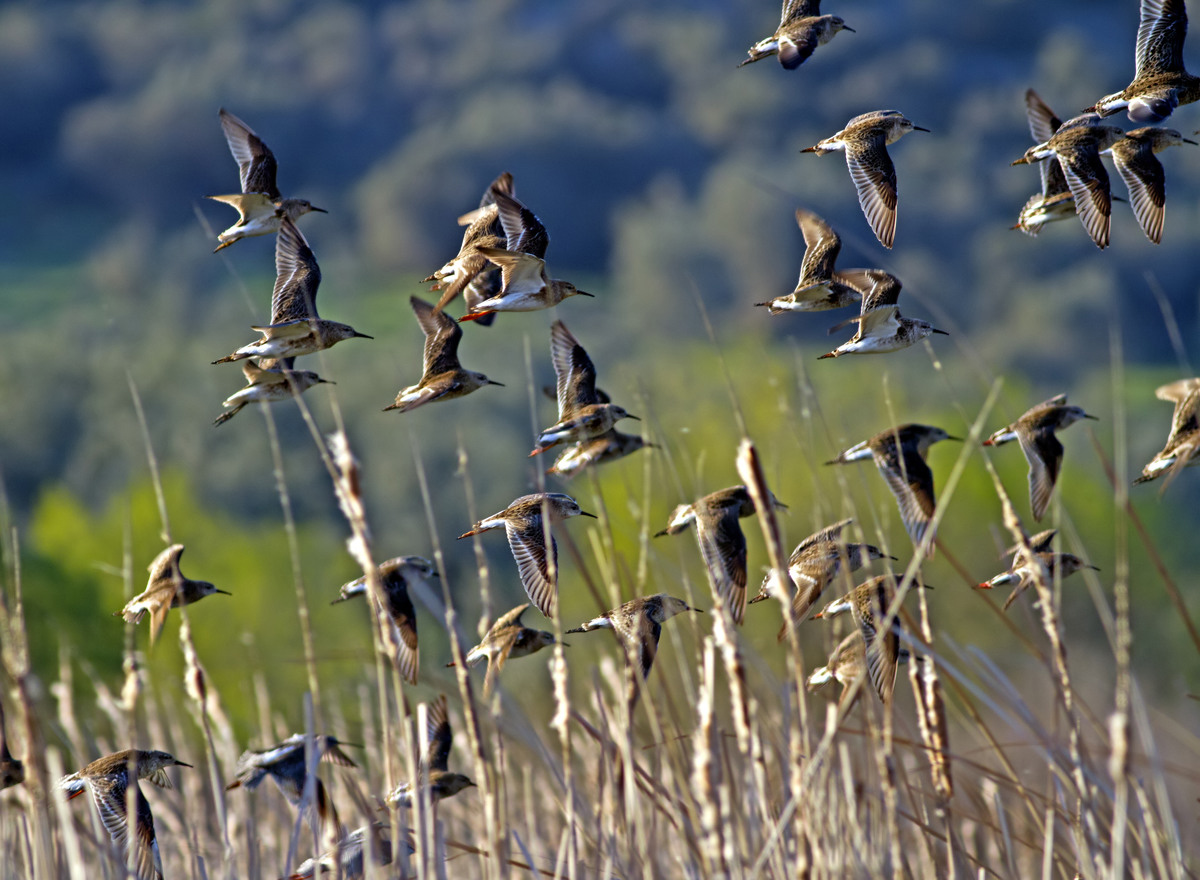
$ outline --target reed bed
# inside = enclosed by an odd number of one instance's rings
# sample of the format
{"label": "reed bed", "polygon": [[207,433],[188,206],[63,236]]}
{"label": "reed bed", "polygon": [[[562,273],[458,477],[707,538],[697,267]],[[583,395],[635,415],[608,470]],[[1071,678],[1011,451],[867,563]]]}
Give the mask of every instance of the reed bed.
{"label": "reed bed", "polygon": [[[418,603],[445,623],[454,672],[426,655],[418,689],[404,684],[392,667],[371,530],[359,490],[365,474],[342,427],[324,437],[300,397],[315,445],[349,528],[348,549],[369,577],[375,661],[336,681],[323,673],[313,641],[304,572],[292,548],[295,608],[284,608],[302,643],[309,686],[303,694],[271,692],[261,669],[248,668],[260,714],[253,744],[263,748],[296,732],[285,720],[301,711],[306,731],[361,744],[359,768],[318,769],[337,812],[323,827],[267,784],[253,792],[224,790],[245,742],[238,739],[192,640],[187,608],[179,609],[183,681],[155,672],[129,628],[123,687],[114,693],[98,677],[82,690],[67,648],[52,679],[30,669],[22,597],[21,536],[10,528],[3,543],[6,582],[0,612],[8,735],[26,767],[27,781],[0,796],[0,878],[122,878],[126,872],[91,804],[64,803],[55,780],[100,755],[134,746],[166,750],[196,766],[172,771],[175,791],[142,785],[153,807],[165,877],[280,878],[349,830],[375,821],[390,825],[390,840],[414,839],[415,853],[386,866],[367,863],[367,878],[655,877],[812,878],[870,877],[1183,878],[1198,870],[1193,816],[1200,743],[1152,708],[1131,667],[1128,541],[1142,545],[1183,627],[1195,632],[1175,574],[1167,570],[1125,494],[1127,479],[1106,461],[1118,526],[1118,570],[1085,579],[1109,638],[1113,678],[1099,683],[1067,650],[1057,582],[1036,582],[1038,631],[1023,630],[989,598],[979,602],[1013,637],[1004,657],[959,642],[930,612],[924,590],[909,589],[925,557],[939,552],[954,566],[953,550],[928,539],[895,571],[900,587],[894,607],[915,660],[902,670],[893,707],[886,708],[860,680],[856,700],[809,693],[803,684],[816,651],[829,649],[846,627],[809,621],[790,628],[777,649],[787,660],[781,678],[710,595],[690,537],[664,551],[649,541],[657,523],[639,522],[635,557],[616,548],[603,474],[583,475],[568,490],[601,518],[588,527],[556,525],[564,587],[591,592],[599,609],[665,589],[710,613],[681,615],[664,626],[661,649],[647,682],[634,681],[611,635],[576,635],[570,639],[610,639],[613,649],[597,666],[580,665],[561,644],[523,663],[548,663],[546,686],[509,691],[503,677],[489,700],[462,660],[474,638],[453,598],[473,589],[493,617],[500,613],[486,559],[477,542],[478,583],[417,590]],[[421,773],[423,703],[433,698],[430,686],[449,692],[455,740],[450,764],[479,785],[437,805],[421,797],[411,810],[382,810],[385,793]],[[1007,535],[1020,544],[1029,534],[978,444],[995,402],[997,385],[981,408],[963,416],[972,430],[947,478],[939,480],[939,518],[951,506],[963,469],[981,458],[994,479]],[[661,452],[622,463],[649,499],[651,482],[697,467],[667,442]],[[732,413],[746,438],[726,455],[758,498],[768,490],[763,466],[730,384]],[[788,517],[759,517],[770,566],[780,570],[799,535],[784,535]],[[438,568],[447,571],[421,449],[412,439],[414,462]],[[275,448],[282,527],[296,534],[271,411],[264,408],[268,442]],[[449,491],[463,492],[477,515],[470,458],[460,442],[459,471]],[[693,553],[681,582],[661,557]],[[126,554],[126,589],[136,592],[139,565]],[[163,539],[171,541],[170,509],[159,493]],[[875,511],[863,510],[854,528],[870,531]],[[803,430],[825,431],[817,406]],[[145,450],[157,482],[157,464],[148,439]],[[569,621],[553,620],[556,638]]]}

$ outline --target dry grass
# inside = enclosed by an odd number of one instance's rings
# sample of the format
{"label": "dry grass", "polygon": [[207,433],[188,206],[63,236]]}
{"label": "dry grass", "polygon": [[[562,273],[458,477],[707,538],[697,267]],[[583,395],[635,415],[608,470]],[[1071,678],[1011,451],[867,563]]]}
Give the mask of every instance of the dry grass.
{"label": "dry grass", "polygon": [[[295,565],[297,627],[303,640],[310,691],[303,695],[269,693],[261,675],[251,668],[261,715],[254,745],[268,745],[293,733],[279,719],[302,701],[309,730],[364,744],[360,770],[321,770],[345,830],[376,820],[391,821],[393,840],[414,832],[417,853],[402,866],[369,868],[368,877],[925,877],[1185,877],[1198,864],[1190,810],[1198,741],[1172,732],[1148,705],[1132,672],[1127,565],[1090,584],[1110,636],[1115,680],[1085,684],[1110,707],[1099,714],[1089,704],[1063,642],[1057,583],[1038,583],[1041,632],[1023,632],[988,599],[980,600],[1013,635],[1009,657],[996,658],[955,642],[931,616],[925,597],[902,599],[932,544],[921,545],[903,571],[896,607],[913,654],[925,658],[908,666],[914,699],[901,692],[889,710],[860,681],[861,699],[839,703],[805,693],[805,643],[833,641],[820,623],[804,622],[787,635],[785,678],[775,680],[719,602],[713,608],[702,582],[671,588],[648,551],[652,523],[640,522],[637,560],[618,554],[599,481],[587,476],[576,483],[602,518],[591,528],[557,528],[563,562],[602,605],[665,589],[712,609],[709,615],[683,615],[664,626],[662,650],[638,701],[632,701],[619,650],[595,668],[577,665],[560,645],[550,653],[551,688],[513,694],[501,684],[489,702],[461,660],[471,642],[454,607],[455,583],[416,597],[446,622],[455,669],[451,702],[456,739],[451,765],[479,783],[453,800],[388,814],[378,812],[383,795],[420,771],[417,709],[391,665],[388,627],[375,627],[376,662],[352,680],[323,681],[312,642],[302,571]],[[178,791],[148,788],[167,877],[276,878],[322,847],[323,831],[303,820],[269,784],[253,792],[224,792],[242,748],[193,646],[185,608],[179,637],[187,668],[184,682],[160,680],[142,666],[132,633],[128,636],[125,686],[118,695],[98,684],[93,701],[76,706],[69,657],[48,686],[32,674],[25,645],[19,536],[12,531],[3,546],[10,587],[0,607],[8,733],[29,774],[26,783],[0,796],[0,878],[119,878],[124,870],[91,806],[63,803],[53,784],[60,774],[129,745],[165,749],[197,765],[173,773]],[[308,420],[351,533],[350,552],[371,575],[372,535],[356,488],[363,478],[343,434],[327,442]],[[1124,475],[1110,474],[1122,533],[1143,544],[1188,628],[1192,628],[1177,586],[1127,501]],[[939,483],[939,517],[947,508],[989,416],[995,393],[976,415],[953,471]],[[794,539],[774,515],[760,518],[771,566],[781,568]],[[739,474],[761,498],[766,489],[762,467],[748,439],[738,454]],[[418,448],[416,462],[439,568],[445,566]],[[1027,540],[1015,510],[992,472],[1013,541]],[[278,483],[284,526],[294,535],[286,481]],[[462,452],[463,489],[474,507],[469,462]],[[485,559],[478,555],[485,607],[491,602]],[[643,454],[640,463],[647,488],[657,459]],[[163,539],[171,542],[169,511],[160,499]],[[373,608],[383,608],[377,578],[370,585]],[[1010,677],[1013,657],[1025,668],[1019,683]],[[136,565],[126,559],[126,581],[133,591]],[[435,663],[426,658],[423,679],[436,678]],[[268,410],[268,437],[279,450]]]}

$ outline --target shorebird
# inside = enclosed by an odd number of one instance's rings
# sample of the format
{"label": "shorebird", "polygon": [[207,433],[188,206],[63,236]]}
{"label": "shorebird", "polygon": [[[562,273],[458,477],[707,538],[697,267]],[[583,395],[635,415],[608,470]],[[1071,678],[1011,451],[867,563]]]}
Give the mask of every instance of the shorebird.
{"label": "shorebird", "polygon": [[578,515],[596,518],[594,514],[582,511],[574,499],[562,493],[536,493],[518,497],[507,508],[476,523],[472,529],[459,536],[459,540],[488,530],[504,527],[510,548],[517,564],[524,589],[531,600],[546,617],[554,617],[557,603],[557,544],[552,534],[548,535],[543,523],[543,514],[548,512],[553,523]]}
{"label": "shorebird", "polygon": [[564,442],[587,440],[610,431],[616,421],[625,418],[639,419],[618,405],[600,401],[595,386],[595,367],[584,349],[561,321],[555,321],[551,329],[551,353],[555,371],[558,409],[558,422],[540,432],[530,458]]}
{"label": "shorebird", "polygon": [[284,217],[278,233],[276,245],[276,279],[273,292],[270,324],[250,328],[261,334],[261,338],[240,348],[230,355],[212,362],[219,364],[251,357],[277,358],[296,357],[328,348],[343,340],[357,337],[369,339],[373,337],[360,333],[349,325],[320,318],[316,308],[316,297],[322,274],[311,248],[291,219]]}
{"label": "shorebird", "polygon": [[214,253],[245,237],[277,233],[284,218],[294,220],[311,211],[326,213],[325,209],[316,207],[306,199],[283,198],[276,184],[277,163],[271,150],[243,121],[222,108],[219,113],[222,128],[231,152],[238,165],[242,192],[238,194],[210,196],[208,198],[230,205],[238,211],[239,219],[234,225],[218,235],[220,243]]}
{"label": "shorebird", "polygon": [[1200,377],[1180,380],[1158,387],[1155,392],[1157,398],[1175,404],[1171,429],[1165,447],[1143,468],[1141,476],[1134,480],[1135,484],[1154,480],[1169,472],[1174,472],[1181,468],[1200,464]]}
{"label": "shorebird", "polygon": [[[494,193],[500,192],[508,196],[514,195],[512,174],[504,172],[495,179],[485,191],[478,208],[461,216],[458,223],[467,226],[457,255],[424,280],[433,283],[431,290],[441,290],[442,294],[437,304],[437,309],[443,309],[461,293],[465,293],[466,304],[469,312],[481,301],[490,297],[481,295],[484,291],[499,292],[500,274],[499,269],[490,263],[479,251],[478,247],[505,247],[506,239]],[[488,315],[476,320],[486,326],[492,323],[495,315]]]}
{"label": "shorebird", "polygon": [[1082,419],[1096,419],[1080,407],[1066,405],[1066,394],[1060,394],[1031,408],[1016,421],[992,434],[982,445],[999,446],[1014,440],[1018,440],[1029,466],[1029,485],[1031,508],[1035,520],[1041,520],[1047,509],[1062,463],[1064,450],[1055,433]]}
{"label": "shorebird", "polygon": [[[697,525],[697,540],[711,589],[728,605],[733,621],[739,625],[743,622],[746,604],[747,564],[747,547],[738,519],[757,513],[755,503],[748,489],[743,484],[712,493],[690,504],[680,505],[673,511],[668,527],[654,535],[678,534],[693,523]],[[781,509],[788,509],[771,494],[772,506]]]}
{"label": "shorebird", "polygon": [[748,57],[737,66],[741,67],[776,54],[780,63],[785,69],[794,70],[807,60],[819,45],[827,44],[840,30],[854,31],[840,17],[820,14],[819,9],[820,0],[784,0],[779,27],[771,36],[756,43],[748,51]]}
{"label": "shorebird", "polygon": [[1029,539],[1032,559],[1020,545],[1010,549],[1014,552],[1012,564],[1009,570],[977,585],[977,589],[991,589],[1002,586],[1013,586],[1013,590],[1003,606],[1003,610],[1007,611],[1020,595],[1033,585],[1039,576],[1044,577],[1047,584],[1053,580],[1065,578],[1084,568],[1099,570],[1096,566],[1089,564],[1073,554],[1062,552],[1053,552],[1049,549],[1058,530],[1052,529],[1038,534]]}
{"label": "shorebird", "polygon": [[606,627],[615,631],[625,647],[630,665],[636,663],[643,680],[647,678],[656,655],[662,624],[665,620],[685,611],[703,611],[689,606],[681,599],[662,593],[647,597],[636,598],[577,627],[566,631],[568,633],[582,633]]}
{"label": "shorebird", "polygon": [[[842,687],[839,697],[839,704],[845,701],[849,689],[857,679],[865,675],[866,671],[865,646],[861,632],[855,630],[846,635],[830,655],[825,666],[817,667],[808,677],[806,681],[807,688],[811,693],[831,681],[836,680]],[[910,658],[910,652],[901,646],[898,653],[897,663],[906,663]],[[853,697],[856,702],[861,690]]]}
{"label": "shorebird", "polygon": [[503,386],[481,373],[463,369],[458,358],[458,347],[464,331],[448,314],[413,295],[410,299],[412,309],[425,336],[422,377],[418,383],[403,389],[398,393],[394,402],[382,411],[406,412],[431,401],[461,397],[487,385]]}
{"label": "shorebird", "polygon": [[23,762],[14,758],[9,749],[3,706],[0,702],[0,791],[19,784],[25,780],[25,772]]}
{"label": "shorebird", "polygon": [[151,617],[150,644],[156,642],[165,623],[169,609],[191,604],[213,594],[232,595],[226,591],[218,589],[210,582],[188,579],[181,574],[179,561],[184,551],[184,544],[174,544],[161,552],[148,566],[149,580],[144,591],[129,601],[121,611],[113,612],[114,616],[121,615],[127,623],[139,624],[148,612]]}
{"label": "shorebird", "polygon": [[[496,678],[502,670],[507,660],[527,656],[556,643],[552,633],[524,626],[521,622],[522,615],[530,607],[530,603],[524,603],[512,609],[494,621],[479,645],[470,649],[465,658],[467,666],[473,666],[486,659],[487,669],[484,685],[484,695],[491,694]],[[453,661],[446,666],[454,666]]]}
{"label": "shorebird", "polygon": [[1133,81],[1120,92],[1105,96],[1088,109],[1106,117],[1125,109],[1130,120],[1141,123],[1158,123],[1169,117],[1177,107],[1200,99],[1200,78],[1190,75],[1184,67],[1183,46],[1187,31],[1187,18],[1185,0],[1141,0],[1135,54],[1135,73]]}
{"label": "shorebird", "polygon": [[940,428],[918,424],[904,424],[884,431],[848,449],[826,465],[840,464],[872,458],[897,501],[902,521],[914,544],[920,544],[935,509],[935,503],[933,475],[925,460],[929,447],[940,440],[961,440]]}
{"label": "shorebird", "polygon": [[817,359],[834,358],[849,354],[886,353],[908,347],[932,334],[950,335],[923,320],[902,317],[897,304],[902,285],[896,277],[880,269],[861,270],[855,275],[871,286],[863,292],[859,316],[841,322],[830,329],[831,334],[853,323],[858,323],[857,331],[853,337],[833,350],[822,355]]}
{"label": "shorebird", "polygon": [[214,420],[213,425],[221,425],[230,419],[250,403],[267,403],[290,399],[317,384],[335,384],[319,377],[315,372],[291,369],[291,357],[279,360],[267,359],[259,363],[249,358],[242,363],[242,369],[247,385],[226,399],[222,405],[228,409]]}
{"label": "shorebird", "polygon": [[[393,659],[400,675],[411,684],[416,684],[418,671],[418,640],[415,610],[408,592],[409,583],[439,576],[433,564],[427,559],[415,555],[390,558],[377,567],[387,600],[386,612],[396,653]],[[336,604],[367,593],[367,578],[362,576],[341,586],[339,598],[330,604]]]}
{"label": "shorebird", "polygon": [[1144,233],[1155,245],[1161,242],[1165,212],[1165,176],[1162,165],[1154,154],[1168,147],[1186,143],[1196,145],[1196,141],[1184,138],[1178,130],[1150,127],[1144,127],[1128,132],[1108,149],[1117,170],[1128,188],[1131,207]]}
{"label": "shorebird", "polygon": [[911,131],[930,131],[915,125],[897,110],[883,110],[865,113],[851,119],[843,130],[801,151],[822,154],[834,151],[844,151],[849,170],[856,187],[861,208],[881,244],[890,249],[893,244],[896,224],[897,188],[895,169],[886,147]]}
{"label": "shorebird", "polygon": [[574,443],[561,453],[546,473],[560,476],[569,479],[588,467],[598,465],[616,460],[646,447],[656,448],[656,444],[648,442],[642,436],[626,434],[613,427],[606,432],[597,436]]}
{"label": "shorebird", "polygon": [[[369,858],[372,866],[381,867],[393,864],[393,850],[389,826],[383,823],[376,822],[352,831],[331,850],[300,864],[286,880],[306,880],[327,874],[340,876],[344,880],[361,880],[365,875],[365,859]],[[401,849],[409,856],[415,853],[415,846],[411,836],[404,840]]]}
{"label": "shorebird", "polygon": [[[809,536],[795,547],[788,560],[788,573],[796,589],[792,602],[792,620],[797,624],[803,621],[824,590],[842,574],[852,573],[871,561],[885,557],[894,559],[874,545],[862,543],[847,543],[839,540],[842,530],[854,520],[848,517]],[[748,604],[762,601],[772,596],[773,572],[769,572],[762,583],[758,594]],[[779,632],[780,640],[787,634],[787,624]]]}
{"label": "shorebird", "polygon": [[[86,791],[90,793],[101,819],[115,846],[122,851],[122,861],[128,861],[128,850],[133,850],[134,873],[138,880],[161,880],[163,875],[161,858],[155,834],[153,815],[148,802],[136,783],[141,778],[165,788],[173,787],[164,770],[169,766],[191,766],[162,751],[140,750],[125,750],[97,759],[80,770],[61,779],[58,786],[72,799]],[[134,841],[129,840],[130,823],[127,817],[128,789],[131,784],[134,788],[136,808],[134,823]],[[132,780],[129,771],[132,766],[134,772]]]}
{"label": "shorebird", "polygon": [[567,297],[578,295],[593,296],[568,282],[550,278],[546,275],[544,256],[549,240],[544,226],[534,213],[513,197],[496,190],[493,195],[505,234],[505,248],[477,246],[477,252],[501,269],[502,285],[499,293],[474,305],[460,320],[469,322],[498,311],[531,311],[553,307]]}
{"label": "shorebird", "polygon": [[787,311],[816,311],[843,307],[859,301],[863,295],[859,289],[846,281],[847,273],[835,272],[834,265],[841,248],[840,238],[828,223],[811,211],[797,209],[795,213],[796,221],[803,235],[806,247],[798,280],[792,293],[755,305],[766,307],[772,315]]}
{"label": "shorebird", "polygon": [[[828,604],[814,617],[825,619],[849,610],[852,614],[864,646],[864,655],[869,680],[885,705],[891,703],[901,651],[899,634],[900,628],[898,619],[893,618],[887,632],[881,634],[880,629],[894,600],[897,585],[893,576],[889,574],[873,578],[858,586],[852,591]],[[912,586],[923,586],[914,582]]]}
{"label": "shorebird", "polygon": [[1050,138],[1029,148],[1023,156],[1011,164],[1028,164],[1056,157],[1073,197],[1076,213],[1095,244],[1102,249],[1109,245],[1111,206],[1109,178],[1099,154],[1124,137],[1124,131],[1118,127],[1102,124],[1096,113],[1085,113],[1061,124]]}
{"label": "shorebird", "polygon": [[[443,693],[427,709],[427,731],[428,747],[422,763],[428,774],[427,781],[431,803],[436,803],[476,784],[465,775],[448,771],[448,761],[452,743],[452,732],[448,716],[446,697]],[[391,807],[411,807],[415,796],[413,782],[403,782],[388,795],[387,802]]]}
{"label": "shorebird", "polygon": [[[1041,177],[1041,192],[1030,197],[1020,212],[1017,223],[1012,227],[1032,236],[1036,236],[1044,224],[1076,215],[1074,199],[1059,162],[1044,162],[1039,165]],[[1025,92],[1026,114],[1031,135],[1035,144],[1042,144],[1048,141],[1062,125],[1062,121],[1031,87]]]}
{"label": "shorebird", "polygon": [[[263,750],[246,750],[238,758],[235,770],[238,779],[226,786],[226,791],[238,788],[254,789],[269,776],[292,806],[298,806],[301,800],[306,779],[306,745],[310,740],[305,734],[297,733],[280,743]],[[340,745],[349,745],[332,736],[317,736],[311,740],[312,744],[320,753],[319,761],[346,767],[358,767],[341,749]],[[318,799],[324,794],[323,789],[318,785]]]}

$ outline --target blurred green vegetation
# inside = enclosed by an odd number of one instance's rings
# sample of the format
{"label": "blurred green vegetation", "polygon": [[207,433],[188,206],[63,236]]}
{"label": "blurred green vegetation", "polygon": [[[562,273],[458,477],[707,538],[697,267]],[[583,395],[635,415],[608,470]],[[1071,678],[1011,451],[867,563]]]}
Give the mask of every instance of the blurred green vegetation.
{"label": "blurred green vegetation", "polygon": [[[229,210],[202,197],[233,188],[236,173],[216,120],[221,105],[247,120],[278,155],[280,187],[331,209],[301,222],[324,270],[320,311],[374,336],[313,357],[308,367],[337,382],[304,395],[322,432],[342,419],[363,467],[377,557],[445,550],[447,582],[470,629],[481,609],[473,553],[453,536],[537,485],[539,462],[525,459],[534,429],[553,417],[538,389],[551,381],[546,314],[503,316],[494,329],[467,328],[462,361],[507,385],[401,417],[379,411],[419,375],[421,342],[407,299],[459,245],[454,221],[501,169],[550,230],[549,268],[598,295],[556,309],[597,362],[601,384],[637,414],[660,449],[642,453],[569,484],[586,509],[602,503],[611,518],[616,592],[706,590],[692,538],[646,540],[675,504],[733,483],[739,412],[764,455],[775,492],[793,508],[785,523],[789,543],[846,514],[906,562],[909,549],[890,496],[871,466],[825,469],[837,451],[897,422],[927,421],[963,436],[997,380],[1003,387],[984,434],[1062,390],[1101,419],[1064,433],[1067,456],[1056,502],[1070,546],[1101,567],[1099,587],[1123,573],[1123,534],[1102,460],[1115,465],[1122,487],[1162,444],[1171,409],[1152,397],[1156,385],[1195,372],[1171,331],[1194,349],[1200,322],[1193,242],[1200,212],[1200,157],[1185,148],[1166,154],[1169,211],[1163,245],[1149,245],[1122,205],[1114,209],[1113,247],[1098,253],[1074,221],[1052,224],[1035,240],[1008,230],[1038,177],[1007,165],[1029,145],[1021,94],[1031,84],[1064,116],[1123,85],[1132,69],[1134,3],[1063,2],[1040,8],[1036,24],[1013,2],[848,4],[835,10],[853,27],[790,75],[771,60],[736,71],[746,47],[775,27],[775,3],[497,2],[318,3],[259,0],[197,4],[100,1],[0,3],[0,97],[12,119],[0,172],[9,207],[0,217],[0,389],[0,471],[22,547],[22,576],[37,671],[53,678],[61,645],[116,683],[123,626],[110,617],[164,544],[129,383],[143,399],[153,449],[164,466],[172,539],[186,544],[185,571],[231,591],[190,609],[201,656],[239,725],[255,717],[247,669],[261,671],[276,693],[304,688],[291,565],[262,414],[251,407],[219,430],[209,424],[242,376],[209,361],[234,350],[265,317],[273,279],[273,241],[253,238],[213,257],[211,232],[232,222]],[[771,317],[752,304],[792,288],[804,246],[791,214],[801,204],[827,217],[844,238],[841,266],[882,266],[904,280],[904,313],[929,318],[954,335],[892,356],[816,363],[841,315]],[[299,524],[302,582],[312,608],[323,680],[332,688],[371,658],[365,611],[325,604],[354,572],[328,477],[302,419],[291,405],[276,407],[285,479]],[[1000,569],[999,506],[981,461],[971,460],[947,509],[942,552],[926,566],[938,628],[1001,655],[1012,638],[946,556],[981,581]],[[885,253],[868,233],[842,160],[797,154],[861,111],[894,106],[930,130],[895,145],[901,209],[896,249]],[[1171,662],[1188,644],[1142,547],[1130,538],[1136,667],[1170,706],[1198,685],[1195,665]],[[1134,505],[1198,614],[1190,572],[1200,570],[1196,474],[1184,473],[1166,493],[1138,486]],[[1112,657],[1082,578],[1063,587],[1071,648]],[[504,540],[485,538],[498,611],[523,599]],[[746,632],[765,669],[781,672],[774,609],[755,606]],[[572,560],[564,554],[563,624],[597,611]],[[1026,517],[1025,460],[1011,446],[988,454]],[[433,683],[447,655],[439,625],[422,609],[422,656]],[[567,524],[595,578],[610,569],[587,525]],[[181,668],[173,618],[150,663],[175,675]],[[963,447],[943,443],[929,457],[940,485]],[[612,648],[596,636],[571,647],[583,667]],[[753,587],[765,558],[756,526],[748,524]],[[433,535],[420,499],[418,465],[433,486]],[[1195,108],[1183,107],[1175,123],[1190,131]],[[468,510],[463,476],[470,476],[478,509]],[[830,637],[812,636],[814,660]]]}

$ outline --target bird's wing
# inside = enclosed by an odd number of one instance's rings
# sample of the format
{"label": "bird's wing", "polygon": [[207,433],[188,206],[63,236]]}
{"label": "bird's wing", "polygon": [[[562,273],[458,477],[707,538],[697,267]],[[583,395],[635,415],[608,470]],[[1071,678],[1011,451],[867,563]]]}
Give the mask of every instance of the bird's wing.
{"label": "bird's wing", "polygon": [[276,243],[276,279],[273,291],[271,307],[271,324],[280,324],[297,320],[307,320],[318,317],[316,306],[316,298],[321,278],[321,273],[313,252],[302,234],[289,217],[282,220]]}

